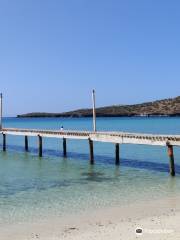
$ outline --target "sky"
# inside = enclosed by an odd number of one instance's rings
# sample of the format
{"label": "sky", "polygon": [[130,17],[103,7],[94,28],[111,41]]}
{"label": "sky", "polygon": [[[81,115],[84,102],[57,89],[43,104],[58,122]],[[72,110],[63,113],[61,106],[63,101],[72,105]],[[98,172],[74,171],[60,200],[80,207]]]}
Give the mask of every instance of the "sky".
{"label": "sky", "polygon": [[91,95],[92,88],[96,90],[96,105],[101,106],[138,103],[171,97],[180,96],[180,0],[174,0],[58,0],[0,0],[0,90],[3,94],[4,116],[14,116],[18,114],[30,112],[60,112],[92,106]]}

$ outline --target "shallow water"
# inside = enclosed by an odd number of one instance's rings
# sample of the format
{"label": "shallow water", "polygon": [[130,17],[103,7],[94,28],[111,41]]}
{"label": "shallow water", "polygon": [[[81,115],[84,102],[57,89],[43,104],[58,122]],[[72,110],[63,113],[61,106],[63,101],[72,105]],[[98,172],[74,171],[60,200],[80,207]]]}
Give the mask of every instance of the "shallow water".
{"label": "shallow water", "polygon": [[[45,218],[48,216],[61,216],[66,213],[83,211],[84,209],[99,208],[114,205],[121,205],[142,200],[176,195],[180,193],[180,148],[175,148],[176,178],[170,177],[168,173],[168,162],[167,151],[165,147],[129,145],[122,145],[120,149],[121,161],[121,165],[118,167],[114,165],[114,145],[105,143],[95,143],[95,163],[94,167],[89,165],[89,151],[87,141],[67,140],[68,157],[63,159],[62,148],[62,140],[56,139],[43,139],[43,158],[37,157],[37,138],[29,138],[30,150],[29,154],[24,152],[24,137],[8,136],[7,141],[8,145],[6,154],[0,150],[0,223],[10,223],[14,222],[33,221],[34,218]],[[104,130],[172,134],[180,134],[180,118],[97,118],[97,130]],[[59,119],[55,118],[47,119],[26,119],[6,118],[4,121],[4,127],[38,128],[45,129],[60,129],[62,124],[65,129],[82,130],[91,130],[92,122],[91,118],[73,119]],[[0,146],[2,150],[2,138]]]}

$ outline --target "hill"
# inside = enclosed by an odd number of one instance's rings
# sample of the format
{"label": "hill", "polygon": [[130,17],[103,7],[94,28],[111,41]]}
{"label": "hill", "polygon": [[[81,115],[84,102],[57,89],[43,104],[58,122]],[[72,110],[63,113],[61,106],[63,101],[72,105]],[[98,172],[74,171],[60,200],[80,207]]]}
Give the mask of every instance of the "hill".
{"label": "hill", "polygon": [[[125,105],[116,105],[104,107],[97,108],[96,111],[97,117],[108,117],[139,116],[180,116],[180,96],[177,96],[179,97],[167,99],[150,102],[142,103],[143,104]],[[29,113],[16,116],[18,117],[91,117],[92,115],[92,109],[78,109],[80,110],[68,111],[70,112],[56,113],[47,113],[41,112]]]}

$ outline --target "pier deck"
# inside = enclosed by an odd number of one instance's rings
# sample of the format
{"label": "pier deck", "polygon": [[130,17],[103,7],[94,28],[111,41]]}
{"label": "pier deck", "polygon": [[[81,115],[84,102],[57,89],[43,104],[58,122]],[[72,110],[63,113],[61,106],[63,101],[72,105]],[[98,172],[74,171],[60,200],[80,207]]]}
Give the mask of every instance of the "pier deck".
{"label": "pier deck", "polygon": [[51,130],[30,129],[12,128],[4,128],[0,130],[3,137],[3,150],[6,151],[6,135],[14,135],[25,136],[25,150],[28,151],[28,137],[38,137],[39,141],[39,156],[42,156],[42,137],[59,138],[63,138],[63,143],[64,157],[67,153],[66,146],[66,139],[89,140],[90,156],[90,163],[93,164],[94,162],[93,141],[105,142],[114,143],[115,145],[116,160],[116,164],[119,164],[119,144],[137,144],[148,145],[163,146],[167,146],[168,150],[168,153],[170,161],[170,172],[173,177],[175,175],[174,158],[173,150],[173,146],[180,146],[180,135],[168,135],[146,134],[138,133],[116,132],[111,132],[105,131],[107,132],[95,131],[97,132],[89,131],[73,131],[65,130],[61,131]]}
{"label": "pier deck", "polygon": [[138,133],[116,132],[110,132],[106,131],[106,132],[99,131],[95,132],[91,131],[72,131],[64,130],[62,131],[50,130],[30,129],[12,128],[3,128],[1,131],[2,134],[12,135],[29,136],[36,136],[56,138],[78,139],[91,139],[92,141],[107,142],[123,144],[139,144],[150,145],[165,146],[169,145],[176,146],[180,146],[180,135],[169,135],[147,134]]}

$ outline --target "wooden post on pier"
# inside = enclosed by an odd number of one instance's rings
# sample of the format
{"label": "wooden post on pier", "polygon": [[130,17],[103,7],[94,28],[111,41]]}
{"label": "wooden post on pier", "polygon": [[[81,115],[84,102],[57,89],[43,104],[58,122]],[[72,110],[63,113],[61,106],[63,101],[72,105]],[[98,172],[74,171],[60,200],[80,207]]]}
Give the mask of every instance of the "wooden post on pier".
{"label": "wooden post on pier", "polygon": [[169,164],[170,172],[171,176],[175,176],[175,172],[174,157],[173,146],[172,145],[168,145],[168,150],[169,160]]}
{"label": "wooden post on pier", "polygon": [[2,122],[3,108],[3,97],[1,92],[0,97],[0,129],[2,129]]}
{"label": "wooden post on pier", "polygon": [[3,134],[3,151],[6,151],[6,134]]}
{"label": "wooden post on pier", "polygon": [[63,138],[63,154],[65,158],[67,155],[67,149],[66,142],[66,138]]}
{"label": "wooden post on pier", "polygon": [[39,144],[39,157],[42,157],[42,138],[39,134],[38,138]]}
{"label": "wooden post on pier", "polygon": [[115,157],[116,155],[115,164],[118,165],[119,165],[119,161],[120,163],[119,159],[120,161],[119,152],[119,145],[117,142],[115,145]]}
{"label": "wooden post on pier", "polygon": [[95,97],[95,90],[93,90],[92,94],[93,108],[93,131],[96,132],[96,110]]}
{"label": "wooden post on pier", "polygon": [[25,136],[25,151],[28,151],[28,136]]}
{"label": "wooden post on pier", "polygon": [[90,156],[90,164],[92,164],[93,166],[94,162],[94,155],[93,142],[90,138],[89,140],[89,144]]}

